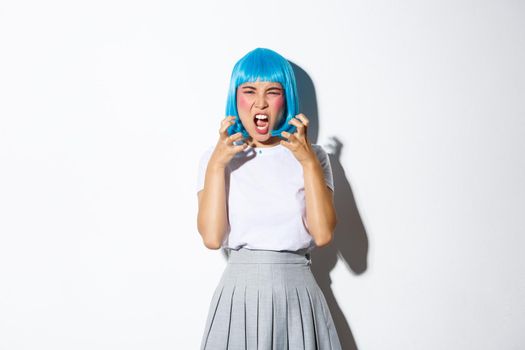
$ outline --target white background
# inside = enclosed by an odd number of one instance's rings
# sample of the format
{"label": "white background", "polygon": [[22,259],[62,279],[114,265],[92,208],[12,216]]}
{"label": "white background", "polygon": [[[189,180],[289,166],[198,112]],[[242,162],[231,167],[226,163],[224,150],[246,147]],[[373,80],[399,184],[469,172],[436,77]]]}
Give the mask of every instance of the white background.
{"label": "white background", "polygon": [[206,250],[196,229],[197,198],[194,190],[198,158],[205,148],[216,142],[232,66],[246,51],[265,46],[280,53],[306,72],[307,111],[314,124],[310,138],[332,152],[339,223],[334,243],[314,256],[313,267],[332,308],[344,349],[523,349],[525,339],[525,260],[523,256],[525,225],[525,4],[520,1],[287,1],[201,1],[179,4],[173,1],[81,1],[1,1],[0,10],[0,350],[37,349],[198,349],[210,298],[227,261],[220,251]]}

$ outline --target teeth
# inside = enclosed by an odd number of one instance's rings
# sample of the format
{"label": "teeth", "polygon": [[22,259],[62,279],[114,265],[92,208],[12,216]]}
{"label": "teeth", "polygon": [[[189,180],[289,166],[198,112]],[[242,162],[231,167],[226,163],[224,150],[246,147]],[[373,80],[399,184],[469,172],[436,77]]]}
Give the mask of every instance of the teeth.
{"label": "teeth", "polygon": [[260,119],[264,119],[264,120],[268,119],[268,116],[259,114],[255,116],[255,118]]}

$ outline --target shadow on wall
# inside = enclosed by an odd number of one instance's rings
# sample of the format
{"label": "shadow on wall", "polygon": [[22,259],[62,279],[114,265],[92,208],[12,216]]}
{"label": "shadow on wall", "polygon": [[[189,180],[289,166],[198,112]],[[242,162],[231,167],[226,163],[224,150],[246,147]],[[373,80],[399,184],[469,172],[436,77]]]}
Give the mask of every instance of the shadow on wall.
{"label": "shadow on wall", "polygon": [[[329,306],[338,334],[342,348],[346,350],[359,350],[356,343],[349,324],[338,303],[331,288],[330,272],[335,266],[339,257],[351,273],[359,275],[365,272],[367,268],[368,239],[355,202],[351,187],[340,161],[340,157],[343,145],[336,137],[332,137],[330,145],[322,145],[329,154],[334,178],[334,198],[338,222],[334,236],[334,240],[327,246],[313,250],[311,268],[316,280],[324,295]],[[312,81],[306,72],[294,63],[290,62],[294,70],[301,104],[299,112],[306,115],[310,122],[308,129],[308,138],[312,144],[317,143],[319,127],[319,119],[315,89]],[[226,250],[221,249],[224,259],[228,258]]]}
{"label": "shadow on wall", "polygon": [[[329,154],[334,178],[334,198],[338,221],[333,241],[327,246],[316,249],[312,252],[312,271],[326,299],[336,326],[341,343],[343,349],[354,350],[358,349],[349,324],[334,296],[331,286],[330,272],[336,265],[338,258],[345,264],[350,272],[358,275],[363,273],[367,270],[368,239],[355,202],[351,187],[340,161],[343,144],[333,136],[329,145],[322,145]],[[301,104],[301,112],[305,114],[310,121],[308,132],[308,137],[311,143],[317,143],[319,127],[319,118],[314,84],[306,72],[298,66],[292,63],[297,82]]]}

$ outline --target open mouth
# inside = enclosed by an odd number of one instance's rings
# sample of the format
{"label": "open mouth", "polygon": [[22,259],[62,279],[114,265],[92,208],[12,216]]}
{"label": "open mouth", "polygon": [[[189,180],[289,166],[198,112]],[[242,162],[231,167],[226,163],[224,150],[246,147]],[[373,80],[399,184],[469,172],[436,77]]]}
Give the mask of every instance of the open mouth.
{"label": "open mouth", "polygon": [[269,119],[268,115],[262,114],[256,114],[254,117],[254,121],[256,128],[255,128],[257,132],[261,134],[265,134],[268,132],[269,126]]}

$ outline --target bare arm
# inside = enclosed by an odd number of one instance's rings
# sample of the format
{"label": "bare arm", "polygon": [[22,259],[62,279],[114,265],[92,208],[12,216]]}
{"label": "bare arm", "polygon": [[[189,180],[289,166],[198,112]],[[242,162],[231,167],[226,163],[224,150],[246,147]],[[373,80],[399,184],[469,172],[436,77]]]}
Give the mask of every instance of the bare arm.
{"label": "bare arm", "polygon": [[199,207],[197,219],[197,224],[198,230],[202,237],[204,245],[210,249],[219,249],[225,234],[229,227],[227,215],[225,179],[225,168],[215,164],[210,160],[207,167],[205,178],[204,189],[198,192],[198,205]]}
{"label": "bare arm", "polygon": [[304,182],[305,190],[306,212],[308,229],[314,240],[317,246],[323,246],[329,244],[333,238],[333,233],[335,229],[337,221],[333,198],[333,191],[326,185],[322,168],[316,156],[309,162],[303,163]]}
{"label": "bare arm", "polygon": [[238,145],[234,145],[233,142],[242,138],[242,134],[238,133],[231,136],[227,136],[227,128],[233,123],[234,117],[229,116],[223,119],[219,132],[220,136],[219,140],[207,165],[204,182],[204,188],[198,192],[198,204],[197,227],[205,246],[210,249],[218,249],[220,248],[225,235],[229,228],[227,213],[226,188],[226,168],[229,162],[234,155],[246,148],[247,144]]}
{"label": "bare arm", "polygon": [[280,143],[291,150],[303,167],[304,182],[305,190],[306,215],[308,230],[312,236],[317,246],[324,246],[329,244],[332,240],[337,221],[333,197],[333,193],[325,183],[323,171],[322,167],[312,146],[307,138],[307,128],[309,121],[304,114],[298,114],[288,122],[297,127],[297,131],[293,134],[285,132],[281,134],[289,140]]}

